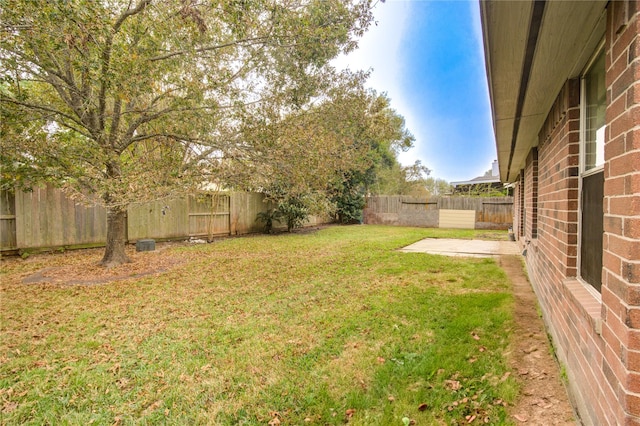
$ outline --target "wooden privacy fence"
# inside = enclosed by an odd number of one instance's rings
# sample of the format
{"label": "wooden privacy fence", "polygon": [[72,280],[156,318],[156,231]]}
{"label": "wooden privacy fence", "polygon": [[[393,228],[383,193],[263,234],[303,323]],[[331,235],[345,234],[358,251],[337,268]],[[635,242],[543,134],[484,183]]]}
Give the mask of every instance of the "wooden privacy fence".
{"label": "wooden privacy fence", "polygon": [[367,198],[364,213],[364,224],[384,224],[404,226],[433,227],[451,227],[485,229],[506,229],[513,224],[513,197],[440,197],[422,198],[402,196],[376,196]]}
{"label": "wooden privacy fence", "polygon": [[[48,185],[29,192],[15,191],[15,193],[0,190],[0,251],[8,251],[64,247],[86,247],[103,245],[106,240],[106,210],[100,206],[87,206],[79,204],[54,187]],[[263,224],[256,222],[257,214],[270,206],[264,202],[264,195],[257,193],[208,193],[195,196],[130,205],[127,211],[127,238],[130,243],[144,238],[162,239],[211,238],[216,236],[248,234],[263,231]],[[326,218],[312,216],[307,224],[314,225],[328,222]],[[280,224],[276,229],[286,228],[286,224]]]}

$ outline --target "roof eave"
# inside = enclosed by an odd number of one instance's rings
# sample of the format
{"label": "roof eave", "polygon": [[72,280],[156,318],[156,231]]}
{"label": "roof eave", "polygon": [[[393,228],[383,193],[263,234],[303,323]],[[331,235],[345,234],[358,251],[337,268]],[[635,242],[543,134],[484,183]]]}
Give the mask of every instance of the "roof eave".
{"label": "roof eave", "polygon": [[532,147],[537,146],[539,132],[557,95],[568,78],[578,77],[604,34],[604,10],[608,1],[598,0],[587,2],[561,2],[541,0],[511,1],[487,0],[480,3],[481,22],[485,52],[485,60],[500,173],[502,182],[513,182],[524,167],[527,155]]}

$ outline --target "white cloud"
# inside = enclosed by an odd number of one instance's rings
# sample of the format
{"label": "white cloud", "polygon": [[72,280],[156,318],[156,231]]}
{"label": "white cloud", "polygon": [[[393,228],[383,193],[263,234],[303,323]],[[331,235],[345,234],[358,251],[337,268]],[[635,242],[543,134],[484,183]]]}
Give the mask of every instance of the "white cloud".
{"label": "white cloud", "polygon": [[[476,135],[473,140],[464,137],[466,130],[464,117],[457,116],[445,117],[438,108],[437,90],[433,91],[426,85],[418,86],[421,101],[416,105],[416,91],[407,92],[406,79],[415,76],[418,70],[410,69],[404,64],[417,62],[411,57],[403,57],[403,55],[422,54],[414,50],[426,43],[441,42],[439,38],[429,36],[428,23],[417,17],[425,11],[425,5],[409,1],[388,1],[378,4],[374,12],[377,25],[373,25],[360,41],[357,50],[334,61],[335,67],[356,70],[373,69],[367,85],[380,93],[386,92],[391,99],[391,106],[405,118],[406,126],[416,137],[415,148],[399,155],[399,161],[406,166],[421,158],[424,165],[432,169],[432,176],[452,180],[462,180],[474,177],[488,168],[495,155],[493,145],[478,153],[478,143],[492,139],[492,135]],[[473,40],[470,55],[482,55],[483,45],[478,2],[468,1],[472,19],[472,34]],[[483,57],[474,69],[480,77],[476,84],[486,85]],[[415,35],[421,29],[425,30],[419,43],[408,39],[410,31]],[[490,123],[490,110],[487,104],[486,122]],[[463,143],[475,143],[472,150]],[[450,96],[458,96],[453,91]]]}
{"label": "white cloud", "polygon": [[[417,136],[419,120],[413,116],[409,103],[404,100],[401,85],[404,71],[403,66],[405,62],[401,55],[402,48],[408,22],[411,16],[411,3],[407,1],[388,1],[384,3],[378,3],[374,11],[375,21],[359,42],[359,48],[347,56],[340,57],[334,61],[334,66],[340,69],[349,68],[353,70],[373,70],[368,81],[368,86],[380,93],[386,92],[391,99],[391,107],[405,118],[407,128]],[[399,160],[404,164],[412,164],[417,158],[415,148],[408,152],[401,154]]]}
{"label": "white cloud", "polygon": [[[373,72],[369,81],[369,85],[377,90],[391,91],[393,85],[402,74],[402,61],[399,55],[401,45],[403,40],[405,27],[410,15],[410,2],[390,2],[388,3],[378,3],[374,10],[374,22],[359,42],[359,47],[348,55],[339,57],[333,64],[338,68],[349,68],[353,70],[366,70],[373,67]],[[399,92],[399,88],[392,90]]]}

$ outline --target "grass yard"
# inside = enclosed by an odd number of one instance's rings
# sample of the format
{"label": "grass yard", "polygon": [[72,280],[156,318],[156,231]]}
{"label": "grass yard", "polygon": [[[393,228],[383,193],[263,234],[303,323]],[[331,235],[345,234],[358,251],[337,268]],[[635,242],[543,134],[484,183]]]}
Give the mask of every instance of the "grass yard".
{"label": "grass yard", "polygon": [[[139,256],[161,256],[175,260],[175,265],[163,273],[96,285],[21,284],[23,278],[46,267],[80,267],[99,260],[100,251],[72,252],[1,261],[0,424],[66,424],[305,425],[362,425],[509,424],[505,407],[517,397],[517,383],[509,372],[506,358],[513,325],[513,296],[505,274],[491,259],[468,259],[399,252],[394,250],[426,237],[473,237],[478,232],[372,226],[333,227],[310,233],[228,239],[205,245],[177,246]],[[481,232],[485,237],[506,239],[506,233]]]}

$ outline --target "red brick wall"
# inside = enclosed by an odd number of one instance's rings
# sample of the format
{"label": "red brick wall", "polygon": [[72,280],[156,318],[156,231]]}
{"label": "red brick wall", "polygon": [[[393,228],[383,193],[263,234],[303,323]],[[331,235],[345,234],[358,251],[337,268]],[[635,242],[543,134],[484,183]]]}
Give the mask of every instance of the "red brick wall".
{"label": "red brick wall", "polygon": [[602,310],[603,324],[602,335],[605,341],[605,367],[608,381],[625,412],[624,421],[630,424],[640,424],[640,36],[640,23],[638,2],[611,2],[608,10],[606,39],[607,131],[605,149],[604,217]]}
{"label": "red brick wall", "polygon": [[538,191],[538,151],[535,147],[531,149],[526,160],[525,176],[524,180],[525,184],[524,196],[525,216],[526,221],[524,225],[525,229],[524,235],[528,241],[537,237],[537,227]]}
{"label": "red brick wall", "polygon": [[[608,3],[606,36],[607,128],[605,139],[604,193],[603,284],[601,298],[577,279],[579,192],[580,90],[579,79],[569,80],[560,93],[539,135],[537,168],[538,186],[537,209],[537,239],[534,232],[536,222],[529,219],[536,206],[533,180],[536,174],[536,162],[532,153],[523,172],[527,213],[525,226],[527,238],[531,238],[527,252],[527,267],[561,363],[566,367],[572,394],[584,424],[613,424],[640,425],[640,36],[639,5],[634,0]],[[516,211],[519,198],[516,192]]]}
{"label": "red brick wall", "polygon": [[[550,269],[549,273],[557,280],[576,276],[578,225],[578,180],[580,121],[579,97],[580,87],[578,79],[568,81],[558,97],[556,104],[566,106],[557,122],[548,135],[541,135],[543,140],[538,149],[538,173],[537,230],[538,240],[535,245],[544,255],[544,268]],[[534,169],[535,162],[531,162],[529,168]],[[532,169],[529,174],[534,174]]]}
{"label": "red brick wall", "polygon": [[[570,379],[572,395],[583,419],[600,419],[594,424],[615,424],[621,412],[608,404],[608,398],[614,395],[611,389],[602,389],[601,382],[607,387],[605,377],[601,367],[604,357],[603,340],[598,333],[599,324],[593,317],[599,316],[600,305],[596,300],[594,306],[585,306],[593,298],[575,278],[577,274],[579,183],[578,179],[580,132],[580,83],[578,79],[568,80],[559,95],[539,137],[538,162],[534,161],[534,154],[530,154],[524,176],[535,176],[536,164],[538,169],[537,238],[532,238],[527,251],[527,264],[530,276],[561,363],[565,366]],[[526,199],[533,198],[534,193],[525,195]]]}
{"label": "red brick wall", "polygon": [[524,226],[525,209],[524,202],[525,198],[524,197],[525,192],[524,181],[524,171],[521,171],[515,184],[514,189],[514,209],[513,230],[514,234],[518,237],[524,236],[525,229]]}

